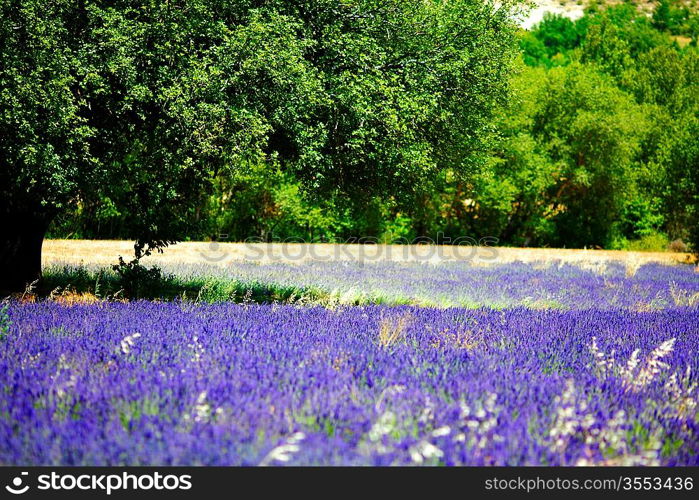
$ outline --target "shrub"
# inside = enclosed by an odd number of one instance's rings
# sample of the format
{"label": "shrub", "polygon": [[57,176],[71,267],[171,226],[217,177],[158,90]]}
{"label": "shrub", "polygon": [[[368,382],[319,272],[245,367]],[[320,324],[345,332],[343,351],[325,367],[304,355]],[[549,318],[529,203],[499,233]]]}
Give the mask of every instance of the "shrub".
{"label": "shrub", "polygon": [[120,255],[119,262],[111,267],[116,272],[119,277],[120,283],[125,295],[129,298],[139,298],[153,296],[155,292],[161,285],[163,281],[163,276],[161,270],[155,266],[148,268],[142,265],[139,259],[134,259],[126,263]]}
{"label": "shrub", "polygon": [[640,239],[629,241],[626,249],[634,251],[657,251],[659,252],[666,251],[669,245],[668,237],[665,234],[658,232],[653,233],[642,237]]}
{"label": "shrub", "polygon": [[669,243],[668,248],[669,251],[674,252],[684,253],[689,251],[689,247],[688,246],[683,240],[678,238]]}

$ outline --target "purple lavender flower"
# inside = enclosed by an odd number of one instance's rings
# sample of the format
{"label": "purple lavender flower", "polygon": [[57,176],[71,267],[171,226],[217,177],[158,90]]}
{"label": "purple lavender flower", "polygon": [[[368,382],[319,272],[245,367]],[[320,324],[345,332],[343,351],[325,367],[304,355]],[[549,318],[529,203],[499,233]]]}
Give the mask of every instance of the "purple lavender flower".
{"label": "purple lavender flower", "polygon": [[316,307],[142,302],[65,306],[51,302],[9,305],[10,326],[0,349],[0,374],[5,382],[0,397],[0,462],[19,465],[191,465],[380,464],[515,465],[636,464],[699,465],[696,374],[699,370],[699,310],[691,307],[668,306],[663,310],[638,312],[624,308],[569,310],[423,308],[408,306]]}

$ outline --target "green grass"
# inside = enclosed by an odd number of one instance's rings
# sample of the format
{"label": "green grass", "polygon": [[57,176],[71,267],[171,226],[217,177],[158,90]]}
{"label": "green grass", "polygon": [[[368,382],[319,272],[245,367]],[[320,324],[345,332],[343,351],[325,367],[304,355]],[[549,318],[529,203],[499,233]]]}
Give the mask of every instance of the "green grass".
{"label": "green grass", "polygon": [[[80,296],[84,295],[101,300],[160,300],[164,301],[179,300],[204,303],[229,302],[242,303],[276,303],[332,307],[340,305],[409,305],[447,307],[451,304],[445,298],[411,297],[390,294],[380,290],[363,291],[353,288],[346,290],[339,289],[327,290],[315,287],[299,286],[254,280],[239,280],[227,278],[206,276],[192,276],[184,277],[172,274],[153,273],[136,282],[111,269],[92,270],[82,267],[63,266],[59,267],[50,267],[44,271],[42,279],[28,291],[37,299],[49,299],[72,295],[80,302]],[[475,302],[464,302],[461,307],[478,308],[485,305]],[[0,328],[2,323],[0,313]]]}
{"label": "green grass", "polygon": [[324,303],[333,301],[333,295],[329,292],[317,289],[282,285],[252,281],[247,282],[218,278],[205,277],[183,278],[173,275],[164,274],[156,278],[140,282],[137,289],[133,289],[127,281],[117,273],[107,269],[94,271],[79,267],[56,267],[45,270],[42,279],[32,291],[40,298],[50,298],[66,293],[95,295],[98,299],[113,300],[123,299],[174,300],[179,299],[189,301],[211,303],[224,301],[242,303]]}

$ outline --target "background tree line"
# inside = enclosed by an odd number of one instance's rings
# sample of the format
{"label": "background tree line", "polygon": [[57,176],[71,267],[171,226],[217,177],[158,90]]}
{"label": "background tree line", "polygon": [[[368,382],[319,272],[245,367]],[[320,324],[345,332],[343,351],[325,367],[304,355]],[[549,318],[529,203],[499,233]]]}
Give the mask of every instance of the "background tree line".
{"label": "background tree line", "polygon": [[411,207],[418,192],[438,193],[432,187],[445,171],[467,180],[491,149],[494,112],[507,101],[517,38],[510,3],[467,0],[407,2],[403,0],[57,0],[0,0],[0,290],[17,290],[40,275],[42,241],[47,233],[53,236],[134,238],[136,258],[176,241],[228,232],[236,240],[248,235],[297,234],[335,238],[343,234],[376,231],[402,207]]}
{"label": "background tree line", "polygon": [[697,7],[663,0],[649,18],[631,5],[591,6],[578,22],[550,15],[532,32],[514,28],[512,6],[477,1],[279,0],[184,0],[160,4],[144,0],[82,1],[0,0],[0,230],[0,265],[5,287],[16,288],[39,274],[43,236],[85,238],[135,238],[137,256],[182,239],[298,238],[327,242],[370,236],[389,243],[423,236],[448,238],[494,236],[512,245],[664,249],[674,239],[697,244],[699,129]]}
{"label": "background tree line", "polygon": [[[425,189],[412,190],[410,175],[397,177],[407,188],[366,199],[348,198],[344,191],[325,190],[322,196],[309,196],[303,180],[278,161],[247,161],[247,168],[217,174],[210,189],[190,193],[202,201],[189,216],[202,223],[186,237],[204,239],[225,235],[229,240],[283,238],[330,241],[370,235],[386,242],[422,237],[494,236],[507,245],[665,249],[672,240],[696,241],[697,201],[697,173],[699,169],[699,16],[696,9],[676,0],[661,0],[650,19],[628,3],[608,7],[592,5],[578,22],[550,14],[534,30],[518,32],[519,54],[509,100],[501,102],[490,125],[495,139],[478,158],[470,157],[472,175],[464,179],[457,166],[436,170],[422,179]],[[134,221],[132,209],[117,208],[111,191],[82,202],[55,221],[49,234],[56,237],[97,238],[130,238]],[[395,136],[382,138],[375,128],[354,129],[370,111],[361,108],[382,105],[357,85],[356,94],[347,87],[347,109],[337,112],[352,139],[341,161],[355,161],[354,155],[372,155],[372,169],[391,161]],[[263,93],[273,93],[274,79],[300,79],[307,90],[317,84],[317,74],[306,74],[302,56],[289,68],[295,54],[305,50],[283,34],[294,27],[279,21],[275,41],[265,41],[267,54],[257,56],[258,64],[271,59],[272,79],[255,82]],[[284,125],[270,138],[305,162],[324,162],[328,159],[310,152],[320,132],[307,121],[306,111],[286,102],[273,118]],[[394,94],[385,81],[377,81],[375,90],[385,99],[389,94],[405,112],[440,134],[445,125],[428,122],[438,116],[428,111],[433,97],[428,83],[420,96]],[[426,146],[411,137],[402,137],[402,152],[419,162]],[[307,143],[290,145],[284,129],[291,129]],[[465,135],[452,130],[450,140],[465,140]],[[366,186],[374,182],[371,172],[364,172]],[[266,31],[269,19],[257,18]],[[351,49],[365,51],[371,48],[361,45]],[[129,190],[128,182],[117,189]],[[460,127],[458,120],[448,126]]]}

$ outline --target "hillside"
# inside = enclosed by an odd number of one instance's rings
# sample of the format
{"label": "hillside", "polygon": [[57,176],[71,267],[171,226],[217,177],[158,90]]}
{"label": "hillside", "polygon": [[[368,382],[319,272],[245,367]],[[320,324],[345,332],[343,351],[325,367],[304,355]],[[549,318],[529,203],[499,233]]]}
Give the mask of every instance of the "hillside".
{"label": "hillside", "polygon": [[[521,19],[520,25],[526,29],[530,29],[542,20],[546,13],[553,13],[561,15],[573,20],[579,19],[583,15],[584,9],[592,3],[590,0],[532,0],[533,8]],[[658,3],[656,0],[628,0],[632,3],[636,5],[639,11],[644,12],[650,15],[653,11]],[[596,3],[601,4],[613,5],[625,2],[618,0],[605,0]],[[697,4],[696,0],[689,0],[685,3],[696,7]]]}

